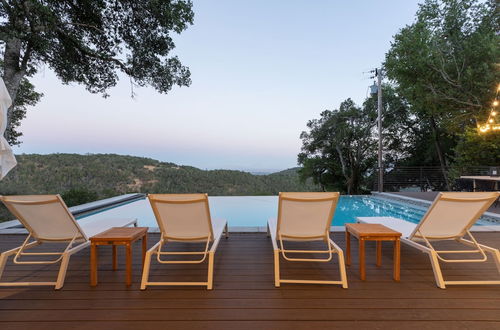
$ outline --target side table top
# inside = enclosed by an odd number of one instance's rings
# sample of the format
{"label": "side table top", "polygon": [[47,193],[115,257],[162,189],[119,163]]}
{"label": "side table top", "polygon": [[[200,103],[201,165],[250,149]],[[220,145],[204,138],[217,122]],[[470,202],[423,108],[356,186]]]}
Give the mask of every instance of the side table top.
{"label": "side table top", "polygon": [[112,227],[112,228],[93,236],[89,238],[91,242],[101,241],[124,240],[134,240],[145,235],[147,233],[148,227]]}
{"label": "side table top", "polygon": [[389,236],[400,237],[402,234],[385,226],[381,224],[354,223],[348,223],[344,225],[346,226],[346,230],[353,234],[357,236]]}

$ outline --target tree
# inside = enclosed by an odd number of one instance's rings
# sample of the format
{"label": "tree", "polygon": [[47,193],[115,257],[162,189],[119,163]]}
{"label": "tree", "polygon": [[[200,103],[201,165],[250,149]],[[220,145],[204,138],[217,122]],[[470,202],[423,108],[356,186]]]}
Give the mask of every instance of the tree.
{"label": "tree", "polygon": [[[394,87],[390,84],[382,84],[383,93],[382,104],[383,111],[382,122],[383,148],[383,160],[386,168],[400,163],[406,161],[414,156],[414,148],[418,132],[420,128],[415,116],[410,113],[408,102],[398,94]],[[363,104],[364,111],[368,113],[377,113],[377,96],[366,98]]]}
{"label": "tree", "polygon": [[118,77],[117,72],[121,71],[129,77],[132,85],[144,86],[148,84],[161,93],[167,93],[175,85],[188,87],[191,81],[189,69],[181,64],[177,56],[168,56],[175,46],[170,36],[171,32],[180,33],[194,22],[191,0],[67,0],[1,0],[0,5],[0,42],[3,59],[3,78],[14,105],[8,111],[8,138],[12,141],[18,141],[13,129],[16,125],[15,104],[19,105],[18,96],[22,90],[22,80],[33,76],[41,65],[46,65],[53,70],[65,85],[72,82],[83,84],[90,93],[100,93],[107,97],[106,91],[117,83]]}
{"label": "tree", "polygon": [[419,7],[416,22],[404,28],[395,36],[390,49],[386,55],[385,66],[388,77],[397,84],[399,93],[411,104],[411,110],[424,125],[429,127],[439,162],[445,177],[449,158],[445,155],[444,140],[456,140],[452,136],[463,133],[467,127],[475,126],[476,120],[483,117],[492,97],[492,86],[496,86],[500,77],[500,73],[496,66],[500,59],[499,15],[495,1],[459,0],[427,0]]}
{"label": "tree", "polygon": [[358,194],[366,190],[366,186],[362,185],[367,172],[373,167],[376,153],[374,148],[376,144],[372,132],[375,122],[376,115],[374,111],[365,107],[361,108],[355,105],[350,98],[341,103],[339,109],[334,111],[326,110],[321,113],[321,118],[310,120],[307,125],[309,132],[301,132],[301,138],[303,143],[302,151],[298,156],[298,163],[305,167],[300,173],[302,178],[311,177],[325,189],[332,189],[344,191],[348,194]]}

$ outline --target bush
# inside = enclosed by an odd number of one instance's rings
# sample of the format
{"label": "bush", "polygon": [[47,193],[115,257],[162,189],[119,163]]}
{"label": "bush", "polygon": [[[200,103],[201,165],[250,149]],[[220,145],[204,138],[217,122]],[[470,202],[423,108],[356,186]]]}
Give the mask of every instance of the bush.
{"label": "bush", "polygon": [[71,189],[61,194],[61,196],[65,202],[68,207],[79,205],[94,201],[98,199],[98,195],[96,192],[81,188],[77,188],[75,189]]}

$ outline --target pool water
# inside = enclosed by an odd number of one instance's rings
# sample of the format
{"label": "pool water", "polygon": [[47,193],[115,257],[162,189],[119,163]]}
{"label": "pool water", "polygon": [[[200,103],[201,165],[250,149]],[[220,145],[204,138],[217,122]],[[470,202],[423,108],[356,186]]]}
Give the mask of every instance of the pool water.
{"label": "pool water", "polygon": [[[231,227],[261,227],[266,226],[268,218],[277,218],[278,196],[214,196],[209,198],[210,209],[212,218],[222,218],[227,220]],[[356,216],[388,216],[400,218],[414,223],[418,223],[426,211],[426,207],[419,207],[404,203],[391,201],[370,196],[364,195],[360,196],[341,196],[334,215],[332,226],[342,226],[346,223],[356,222]],[[149,203],[145,198],[91,214],[78,217],[113,218],[120,217],[137,218],[139,226],[157,227],[157,223]],[[487,224],[485,221],[479,220],[477,225]]]}

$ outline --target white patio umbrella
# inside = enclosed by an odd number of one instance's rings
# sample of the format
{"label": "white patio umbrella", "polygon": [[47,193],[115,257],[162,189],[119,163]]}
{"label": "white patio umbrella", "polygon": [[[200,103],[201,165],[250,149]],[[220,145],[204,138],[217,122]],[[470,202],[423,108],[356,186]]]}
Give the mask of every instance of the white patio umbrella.
{"label": "white patio umbrella", "polygon": [[17,162],[12,151],[12,150],[4,136],[5,131],[7,127],[7,112],[12,103],[10,96],[4,82],[2,78],[0,78],[0,180],[4,178],[11,169],[17,165]]}

